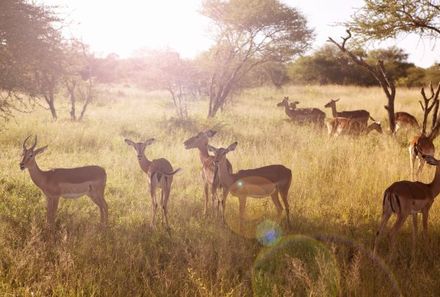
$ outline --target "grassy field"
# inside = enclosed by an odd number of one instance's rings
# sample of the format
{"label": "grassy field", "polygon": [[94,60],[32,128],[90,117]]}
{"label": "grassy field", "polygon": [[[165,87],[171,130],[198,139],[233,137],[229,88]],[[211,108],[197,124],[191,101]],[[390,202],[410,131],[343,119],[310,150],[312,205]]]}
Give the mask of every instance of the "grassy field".
{"label": "grassy field", "polygon": [[[275,107],[284,95],[300,101],[302,107],[312,106],[321,108],[331,98],[341,98],[338,109],[365,108],[387,128],[384,96],[379,88],[303,86],[278,90],[266,88],[249,90],[240,95],[214,120],[206,120],[207,102],[192,102],[189,108],[192,120],[176,121],[171,101],[162,93],[147,93],[131,88],[106,87],[89,110],[83,123],[73,123],[68,120],[68,107],[59,102],[60,119],[56,122],[50,121],[48,111],[38,110],[31,114],[20,114],[0,133],[0,296],[394,296],[391,279],[395,281],[405,296],[438,296],[440,292],[440,208],[435,203],[430,213],[429,242],[419,235],[416,259],[410,262],[411,227],[408,220],[398,238],[396,257],[388,260],[388,243],[385,238],[378,249],[386,264],[368,258],[380,217],[383,191],[392,182],[410,177],[406,135],[400,134],[398,140],[373,132],[366,137],[328,139],[326,132],[285,122],[284,109]],[[221,123],[221,128],[212,140],[212,145],[225,147],[234,141],[238,141],[237,149],[228,156],[235,170],[279,163],[292,169],[293,179],[289,195],[292,226],[288,228],[284,219],[279,221],[271,199],[249,199],[246,211],[247,218],[244,233],[238,232],[238,199],[230,195],[226,208],[226,226],[211,212],[206,218],[203,214],[204,203],[198,151],[184,149],[184,140],[200,131]],[[49,236],[45,226],[45,198],[32,182],[27,171],[19,171],[22,140],[30,134],[38,134],[40,146],[49,144],[48,150],[36,159],[42,169],[96,164],[106,168],[108,179],[105,196],[109,206],[109,228],[100,230],[98,208],[86,197],[75,200],[62,199],[58,210],[55,237]],[[184,171],[175,177],[169,205],[169,217],[172,230],[170,237],[159,220],[156,230],[150,229],[151,203],[145,174],[139,168],[134,150],[122,141],[126,137],[138,141],[153,137],[158,140],[145,151],[150,159],[164,157]],[[396,110],[405,110],[421,117],[418,90],[400,89],[396,101]],[[283,237],[268,246],[255,235],[269,224]],[[421,179],[428,182],[434,174],[433,168],[425,168]],[[314,240],[316,236],[334,238],[333,242]]]}

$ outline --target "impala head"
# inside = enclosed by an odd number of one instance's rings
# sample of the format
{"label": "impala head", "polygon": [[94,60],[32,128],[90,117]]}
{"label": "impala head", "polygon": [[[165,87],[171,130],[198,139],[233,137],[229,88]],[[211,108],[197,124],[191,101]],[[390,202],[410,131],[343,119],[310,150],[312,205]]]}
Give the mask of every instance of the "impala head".
{"label": "impala head", "polygon": [[381,126],[381,122],[377,121],[375,123],[374,121],[371,125],[373,128],[374,129],[378,132],[382,134],[383,134],[383,131]]}
{"label": "impala head", "polygon": [[299,103],[299,101],[296,101],[289,103],[289,108],[292,109],[296,109],[296,108]]}
{"label": "impala head", "polygon": [[339,98],[334,100],[332,99],[330,99],[330,100],[327,104],[326,103],[324,107],[327,108],[331,108],[332,106],[336,106],[336,101],[337,103],[340,99]]}
{"label": "impala head", "polygon": [[184,142],[185,147],[187,150],[190,149],[202,147],[206,147],[208,144],[209,138],[213,137],[217,132],[213,130],[210,129],[199,133],[196,135],[188,139]]}
{"label": "impala head", "polygon": [[434,166],[438,166],[440,163],[440,161],[436,159],[432,156],[428,155],[422,155],[423,159],[429,164]]}
{"label": "impala head", "polygon": [[144,153],[145,149],[147,146],[152,144],[155,140],[154,138],[150,138],[144,142],[140,142],[136,143],[128,139],[125,139],[125,142],[129,145],[133,147],[136,151],[138,159],[139,160],[140,160],[145,156]]}
{"label": "impala head", "polygon": [[226,148],[216,148],[210,145],[208,145],[208,149],[215,154],[214,157],[214,162],[217,164],[221,162],[226,159],[226,154],[230,152],[230,151],[234,151],[238,143],[239,142],[234,142]]}
{"label": "impala head", "polygon": [[31,163],[35,161],[35,157],[39,154],[44,152],[47,148],[47,146],[46,146],[36,149],[35,148],[37,144],[37,136],[35,136],[33,145],[29,148],[27,148],[27,142],[30,137],[29,135],[24,141],[23,143],[23,147],[22,160],[20,163],[20,169],[23,170],[26,168],[28,168]]}
{"label": "impala head", "polygon": [[277,103],[277,106],[280,107],[288,106],[289,102],[287,101],[289,101],[289,97],[285,96],[281,102]]}

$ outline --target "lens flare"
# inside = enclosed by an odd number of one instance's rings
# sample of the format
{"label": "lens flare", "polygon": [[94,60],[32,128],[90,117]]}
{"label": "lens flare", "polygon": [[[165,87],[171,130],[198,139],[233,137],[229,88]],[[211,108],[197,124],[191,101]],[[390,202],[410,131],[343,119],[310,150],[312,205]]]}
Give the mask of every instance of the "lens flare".
{"label": "lens flare", "polygon": [[281,238],[282,234],[282,232],[281,227],[275,222],[267,219],[257,225],[256,230],[256,237],[257,239],[262,245],[267,246],[273,246],[278,243]]}
{"label": "lens flare", "polygon": [[332,252],[323,244],[312,238],[300,235],[293,235],[281,238],[275,245],[264,248],[258,256],[254,264],[252,274],[252,284],[254,296],[271,296],[282,291],[284,296],[307,296],[311,295],[322,296],[339,296],[340,290],[340,273],[336,259]]}

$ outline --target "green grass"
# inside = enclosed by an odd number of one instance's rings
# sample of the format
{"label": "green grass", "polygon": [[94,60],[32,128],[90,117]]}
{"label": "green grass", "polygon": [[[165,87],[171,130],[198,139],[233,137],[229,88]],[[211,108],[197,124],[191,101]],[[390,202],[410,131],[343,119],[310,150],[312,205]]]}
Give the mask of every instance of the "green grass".
{"label": "green grass", "polygon": [[[163,92],[147,93],[131,88],[106,87],[98,99],[90,108],[83,123],[73,123],[68,120],[68,106],[58,102],[60,118],[57,122],[50,121],[49,112],[37,109],[33,114],[17,114],[15,121],[10,121],[0,135],[0,291],[3,296],[288,296],[391,296],[393,292],[389,280],[377,262],[372,262],[358,245],[370,250],[381,213],[382,195],[385,188],[395,181],[409,178],[409,158],[406,145],[406,135],[400,134],[397,140],[373,132],[366,137],[329,139],[326,132],[286,123],[283,109],[275,106],[285,94],[301,102],[300,107],[321,107],[331,98],[341,98],[337,109],[366,109],[387,128],[384,96],[379,88],[320,86],[289,87],[282,90],[263,88],[248,90],[231,102],[225,111],[213,120],[206,120],[207,102],[190,103],[191,120],[176,120],[170,99]],[[223,226],[214,215],[203,216],[204,201],[200,173],[201,165],[196,150],[184,150],[183,141],[201,130],[217,124],[223,125],[211,144],[224,147],[237,140],[238,148],[227,156],[236,170],[250,168],[276,163],[282,164],[292,169],[293,179],[289,196],[292,225],[290,229],[278,217],[270,199],[248,199],[245,234],[236,233],[238,222],[238,200],[230,195],[226,208],[227,224]],[[26,171],[19,170],[22,140],[30,134],[38,134],[40,145],[49,145],[48,150],[36,159],[41,168],[70,167],[92,164],[103,166],[108,174],[106,197],[109,207],[109,229],[100,230],[98,209],[88,197],[72,200],[63,199],[58,210],[55,237],[50,237],[45,227],[45,199]],[[416,260],[410,265],[411,226],[408,221],[399,235],[395,260],[388,260],[388,240],[382,240],[379,252],[405,296],[437,296],[440,291],[440,210],[435,203],[430,214],[429,241],[418,238]],[[146,149],[149,159],[165,157],[176,167],[184,168],[183,172],[175,177],[169,205],[169,216],[172,233],[170,238],[160,220],[156,230],[150,229],[151,203],[145,174],[139,168],[134,150],[122,141],[126,137],[141,141],[154,136],[158,141]],[[255,228],[264,219],[274,220],[285,238],[272,247],[265,247],[254,238]],[[395,110],[405,110],[421,118],[418,90],[399,89]],[[332,243],[310,239],[318,235],[333,235],[340,239]],[[434,169],[425,167],[421,180],[428,181],[433,177]]]}

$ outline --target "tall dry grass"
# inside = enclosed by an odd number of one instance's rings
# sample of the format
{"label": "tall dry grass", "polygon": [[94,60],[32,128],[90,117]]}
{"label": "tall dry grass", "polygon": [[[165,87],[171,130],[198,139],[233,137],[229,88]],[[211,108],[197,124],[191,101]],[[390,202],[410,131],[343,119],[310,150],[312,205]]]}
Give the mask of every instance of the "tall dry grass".
{"label": "tall dry grass", "polygon": [[[214,120],[206,120],[206,102],[192,102],[190,106],[191,120],[175,120],[171,101],[162,93],[145,93],[136,89],[106,86],[97,102],[91,107],[83,124],[67,121],[68,107],[60,104],[60,113],[67,116],[56,122],[51,121],[46,111],[38,110],[30,115],[17,114],[16,120],[9,123],[0,136],[0,292],[5,296],[283,296],[290,294],[302,296],[389,296],[393,294],[389,279],[377,263],[371,261],[357,246],[371,247],[380,216],[383,190],[392,182],[409,178],[409,158],[406,146],[406,135],[400,134],[397,140],[373,132],[366,137],[329,139],[326,132],[285,122],[285,113],[275,105],[285,94],[299,101],[302,106],[322,107],[331,98],[341,98],[337,109],[366,109],[386,127],[385,97],[379,88],[316,86],[289,87],[282,90],[263,88],[249,90],[238,97]],[[203,195],[199,159],[196,151],[183,149],[183,141],[201,130],[222,123],[222,128],[212,140],[213,145],[224,146],[238,140],[238,148],[228,156],[235,170],[279,163],[292,169],[293,180],[289,197],[292,216],[292,228],[276,218],[276,211],[269,199],[249,199],[246,212],[248,216],[245,235],[237,233],[238,205],[236,197],[228,197],[226,212],[228,224],[222,225],[214,215],[203,216]],[[37,160],[41,168],[68,167],[95,164],[105,167],[109,176],[105,195],[109,205],[110,221],[108,230],[99,230],[99,210],[89,199],[69,200],[63,199],[58,210],[56,234],[52,238],[45,229],[45,200],[40,191],[32,182],[28,173],[19,170],[21,143],[29,134],[38,134],[40,144],[50,146]],[[405,296],[436,296],[440,294],[440,211],[435,203],[430,213],[429,242],[419,238],[416,259],[410,262],[410,227],[408,222],[398,237],[396,259],[387,260],[388,243],[384,238],[379,251]],[[160,224],[156,230],[150,229],[151,204],[145,176],[138,166],[135,154],[122,140],[126,137],[138,140],[154,137],[159,140],[145,151],[150,159],[165,157],[175,166],[185,170],[174,179],[169,209],[171,238]],[[272,247],[266,247],[253,237],[256,226],[263,219],[273,220],[284,237]],[[420,117],[418,90],[400,89],[396,101],[396,110],[405,110]],[[331,235],[341,238],[339,242],[320,242],[314,239],[317,235]],[[424,170],[422,179],[427,182],[433,177],[433,168]]]}

